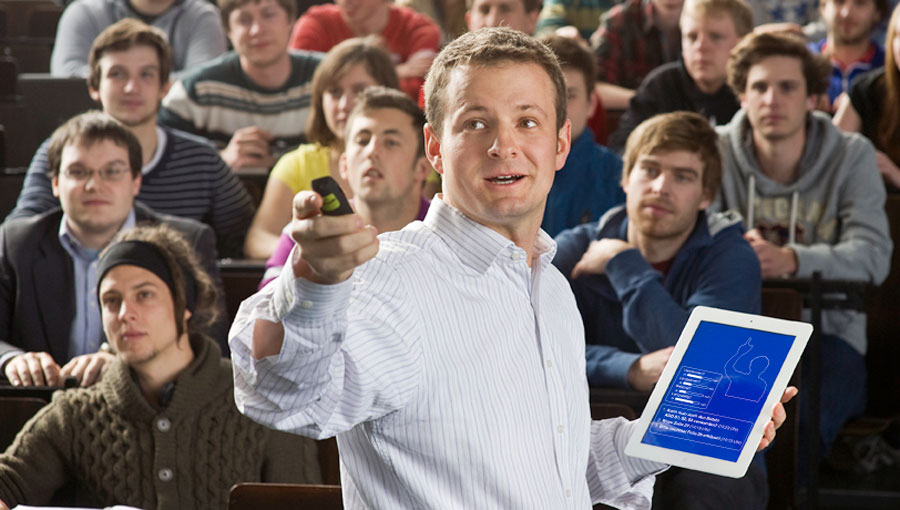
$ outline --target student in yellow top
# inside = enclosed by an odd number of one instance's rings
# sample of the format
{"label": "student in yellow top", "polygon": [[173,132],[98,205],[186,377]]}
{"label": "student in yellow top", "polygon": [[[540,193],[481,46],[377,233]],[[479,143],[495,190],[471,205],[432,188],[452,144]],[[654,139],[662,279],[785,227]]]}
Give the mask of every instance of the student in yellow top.
{"label": "student in yellow top", "polygon": [[337,180],[346,194],[352,197],[352,191],[338,172],[338,161],[343,151],[345,126],[358,94],[369,86],[376,85],[399,88],[399,81],[390,56],[375,37],[348,39],[331,49],[316,69],[312,82],[312,108],[306,131],[309,142],[286,154],[276,163],[269,177],[263,197],[245,241],[244,252],[248,258],[267,259],[277,246],[282,229],[291,219],[292,199],[298,191],[311,189],[311,180],[328,174]]}

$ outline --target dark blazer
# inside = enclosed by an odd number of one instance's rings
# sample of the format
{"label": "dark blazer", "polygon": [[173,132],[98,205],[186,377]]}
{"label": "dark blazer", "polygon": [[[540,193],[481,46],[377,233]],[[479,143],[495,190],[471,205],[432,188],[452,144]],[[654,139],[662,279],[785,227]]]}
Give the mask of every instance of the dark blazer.
{"label": "dark blazer", "polygon": [[[74,273],[71,257],[61,244],[58,236],[62,210],[57,208],[35,216],[10,220],[0,226],[0,357],[14,348],[29,352],[48,352],[61,367],[73,357],[68,352],[71,325],[75,314]],[[195,249],[201,264],[211,276],[221,292],[222,284],[216,262],[216,241],[213,231],[206,225],[193,220],[157,213],[137,202],[134,207],[137,224],[153,224],[166,223],[182,233],[190,245]],[[227,347],[227,326],[224,313],[224,299],[220,299],[221,318],[207,331],[222,347]]]}

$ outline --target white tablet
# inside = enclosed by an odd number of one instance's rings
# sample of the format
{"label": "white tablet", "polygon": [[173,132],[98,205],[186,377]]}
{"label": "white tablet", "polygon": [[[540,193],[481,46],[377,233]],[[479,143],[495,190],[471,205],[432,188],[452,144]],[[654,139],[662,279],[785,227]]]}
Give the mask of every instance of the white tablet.
{"label": "white tablet", "polygon": [[779,401],[812,332],[811,324],[705,307],[696,307],[692,313],[625,449],[625,454],[704,472],[736,478],[744,476],[761,439],[764,427],[771,418],[772,408]]}

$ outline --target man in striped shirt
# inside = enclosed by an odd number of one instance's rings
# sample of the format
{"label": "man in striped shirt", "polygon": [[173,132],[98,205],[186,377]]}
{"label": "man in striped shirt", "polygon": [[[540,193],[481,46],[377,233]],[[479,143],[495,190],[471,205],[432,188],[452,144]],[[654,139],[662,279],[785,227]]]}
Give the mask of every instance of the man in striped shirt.
{"label": "man in striped shirt", "polygon": [[[139,21],[127,18],[112,25],[102,32],[95,41],[90,54],[91,73],[88,84],[91,97],[102,105],[104,111],[126,126],[140,140],[143,157],[142,182],[137,199],[155,211],[205,222],[214,229],[218,242],[218,253],[223,256],[239,256],[242,250],[244,237],[254,214],[253,202],[243,185],[208,143],[186,133],[158,126],[155,121],[160,101],[168,89],[171,53],[163,33]],[[52,194],[47,153],[48,145],[46,140],[39,148],[31,162],[16,207],[7,218],[31,216],[59,206],[59,200]]]}
{"label": "man in striped shirt", "polygon": [[159,118],[161,124],[208,138],[216,144],[223,159],[233,168],[271,168],[280,156],[301,143],[311,104],[312,77],[322,54],[303,51],[288,52],[289,36],[296,17],[295,0],[219,0],[222,19],[228,37],[234,49],[187,74],[174,84],[164,99]]}
{"label": "man in striped shirt", "polygon": [[[237,406],[251,418],[277,428],[314,437],[336,436],[341,453],[344,508],[432,508],[587,509],[596,501],[622,508],[649,508],[654,474],[666,466],[625,456],[624,447],[635,425],[622,419],[591,422],[585,376],[584,335],[577,307],[565,278],[550,264],[556,245],[539,227],[555,171],[563,167],[571,145],[564,76],[550,49],[529,36],[507,28],[489,28],[467,33],[448,45],[436,59],[426,80],[426,156],[444,179],[444,194],[435,196],[425,220],[379,237],[356,214],[336,217],[319,215],[322,198],[304,191],[295,197],[292,234],[299,244],[290,258],[293,267],[242,305],[231,331]],[[769,424],[766,442],[774,436],[774,424]]]}

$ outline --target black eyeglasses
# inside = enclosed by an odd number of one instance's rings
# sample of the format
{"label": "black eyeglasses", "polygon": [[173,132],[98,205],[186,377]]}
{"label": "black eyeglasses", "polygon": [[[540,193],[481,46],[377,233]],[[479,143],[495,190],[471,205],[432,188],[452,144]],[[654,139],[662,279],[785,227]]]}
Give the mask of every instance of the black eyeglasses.
{"label": "black eyeglasses", "polygon": [[98,170],[94,170],[81,167],[70,167],[63,170],[63,175],[76,181],[85,181],[95,174],[103,181],[112,182],[121,180],[125,175],[129,173],[129,169],[123,165],[113,165]]}

